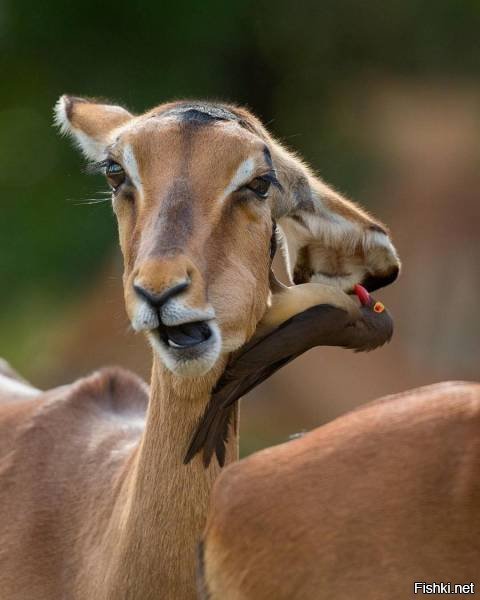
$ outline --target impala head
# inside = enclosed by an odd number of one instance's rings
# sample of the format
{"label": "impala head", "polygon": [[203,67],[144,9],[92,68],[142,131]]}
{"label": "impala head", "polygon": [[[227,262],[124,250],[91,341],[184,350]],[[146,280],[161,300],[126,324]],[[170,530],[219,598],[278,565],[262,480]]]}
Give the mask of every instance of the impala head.
{"label": "impala head", "polygon": [[302,164],[272,140],[261,124],[247,111],[233,107],[213,104],[179,102],[162,105],[140,116],[133,116],[123,108],[63,95],[56,107],[56,119],[63,132],[71,134],[86,156],[101,166],[112,189],[113,207],[118,220],[121,247],[124,257],[124,286],[127,311],[134,330],[146,332],[154,349],[168,368],[179,376],[198,376],[210,370],[221,355],[239,347],[252,335],[268,304],[272,230],[275,218],[284,227],[295,280],[326,277],[350,292],[355,283],[365,282],[371,290],[393,280],[398,272],[398,259],[383,226],[314,178]]}

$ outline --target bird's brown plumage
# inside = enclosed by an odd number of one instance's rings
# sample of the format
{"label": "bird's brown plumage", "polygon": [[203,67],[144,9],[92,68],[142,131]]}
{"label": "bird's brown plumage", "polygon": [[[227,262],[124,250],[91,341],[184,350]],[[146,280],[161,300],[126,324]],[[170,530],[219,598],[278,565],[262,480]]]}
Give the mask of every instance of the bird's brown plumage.
{"label": "bird's brown plumage", "polygon": [[209,465],[215,452],[220,465],[224,464],[228,427],[235,404],[240,398],[288,363],[315,346],[338,346],[359,351],[369,351],[389,341],[393,333],[393,321],[387,309],[377,314],[374,309],[376,302],[370,297],[370,302],[362,307],[353,315],[342,306],[336,306],[332,304],[321,304],[313,306],[290,318],[262,337],[253,339],[232,356],[226,369],[212,393],[210,402],[193,436],[185,458],[186,464],[199,452],[203,449],[203,459],[205,466]]}

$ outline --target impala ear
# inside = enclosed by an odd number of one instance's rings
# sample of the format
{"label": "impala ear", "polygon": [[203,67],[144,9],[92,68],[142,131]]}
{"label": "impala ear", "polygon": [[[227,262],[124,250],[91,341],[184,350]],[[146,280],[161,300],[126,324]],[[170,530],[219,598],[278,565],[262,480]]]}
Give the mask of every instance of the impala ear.
{"label": "impala ear", "polygon": [[285,259],[290,277],[294,283],[318,282],[337,286],[350,292],[355,284],[360,283],[370,291],[388,285],[397,278],[400,268],[400,262],[386,227],[355,204],[343,197],[313,174],[301,160],[274,142],[272,146],[272,158],[281,186],[280,190],[275,190],[272,196],[272,212],[283,234]]}
{"label": "impala ear", "polygon": [[129,112],[120,106],[105,104],[92,100],[62,95],[55,106],[54,113],[55,124],[60,128],[61,133],[70,135],[88,159],[98,161],[106,158],[106,148],[112,140],[112,133],[119,127],[134,117]]}

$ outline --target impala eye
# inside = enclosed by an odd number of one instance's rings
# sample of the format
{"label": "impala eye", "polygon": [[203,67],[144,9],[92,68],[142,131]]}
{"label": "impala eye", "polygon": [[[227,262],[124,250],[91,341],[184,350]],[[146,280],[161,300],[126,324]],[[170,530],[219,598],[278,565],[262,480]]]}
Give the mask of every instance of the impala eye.
{"label": "impala eye", "polygon": [[257,177],[250,182],[246,187],[255,193],[258,197],[262,198],[266,198],[271,184],[270,180],[264,177]]}
{"label": "impala eye", "polygon": [[108,182],[115,192],[123,182],[124,183],[126,176],[125,172],[123,168],[120,164],[113,161],[108,161],[105,167],[105,174],[107,178]]}

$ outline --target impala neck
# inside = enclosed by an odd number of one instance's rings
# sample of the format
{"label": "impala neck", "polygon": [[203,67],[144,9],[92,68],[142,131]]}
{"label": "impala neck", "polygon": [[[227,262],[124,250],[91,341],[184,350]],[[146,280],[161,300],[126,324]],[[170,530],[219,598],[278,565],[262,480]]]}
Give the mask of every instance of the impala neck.
{"label": "impala neck", "polygon": [[[207,470],[198,456],[186,466],[182,463],[191,436],[209,400],[212,389],[223,367],[203,378],[188,380],[175,377],[155,357],[152,373],[151,389],[146,428],[126,481],[126,496],[122,501],[120,553],[115,584],[109,597],[124,598],[195,598],[195,558],[196,548],[205,524],[211,489],[220,469],[214,460]],[[238,428],[236,422],[232,427],[226,462],[230,463],[238,459]],[[131,588],[132,596],[124,593]]]}

